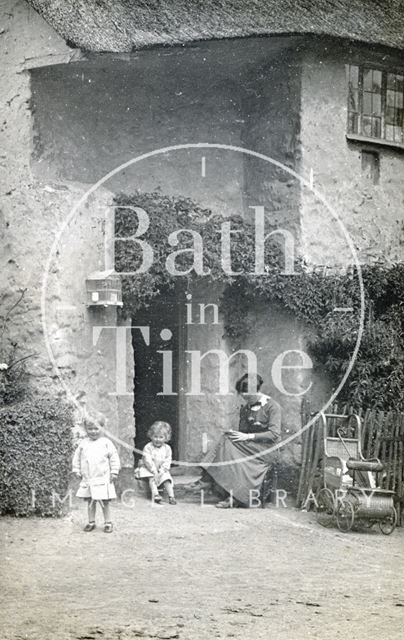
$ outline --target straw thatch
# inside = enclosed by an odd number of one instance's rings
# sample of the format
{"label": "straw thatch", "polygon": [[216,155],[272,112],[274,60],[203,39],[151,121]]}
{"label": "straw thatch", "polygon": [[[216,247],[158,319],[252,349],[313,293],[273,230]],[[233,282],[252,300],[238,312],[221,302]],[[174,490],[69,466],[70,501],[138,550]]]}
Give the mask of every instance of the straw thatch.
{"label": "straw thatch", "polygon": [[159,44],[170,45],[202,40],[248,36],[293,33],[307,33],[327,35],[380,44],[404,49],[404,0],[27,0],[69,44],[91,51],[125,52]]}

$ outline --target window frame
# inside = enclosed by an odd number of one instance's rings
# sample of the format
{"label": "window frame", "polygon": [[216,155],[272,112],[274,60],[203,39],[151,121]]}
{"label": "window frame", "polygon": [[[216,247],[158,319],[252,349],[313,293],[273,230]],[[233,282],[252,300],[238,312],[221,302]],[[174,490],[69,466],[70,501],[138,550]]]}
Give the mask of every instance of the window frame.
{"label": "window frame", "polygon": [[[386,117],[387,95],[387,78],[388,74],[399,75],[404,76],[404,70],[401,68],[391,68],[387,69],[372,62],[355,62],[346,64],[347,106],[347,127],[346,136],[347,140],[361,142],[381,146],[386,146],[404,150],[404,117],[403,115],[402,134],[402,142],[398,141],[386,139]],[[379,71],[381,74],[381,83],[380,88],[381,102],[380,119],[381,137],[368,136],[361,133],[355,133],[350,130],[350,115],[357,112],[358,120],[358,130],[362,131],[362,117],[368,115],[363,113],[364,71]],[[355,66],[358,70],[358,101],[357,105],[358,109],[356,112],[350,109],[350,89],[349,85],[350,79],[350,69]],[[404,103],[404,88],[403,90],[403,105]]]}

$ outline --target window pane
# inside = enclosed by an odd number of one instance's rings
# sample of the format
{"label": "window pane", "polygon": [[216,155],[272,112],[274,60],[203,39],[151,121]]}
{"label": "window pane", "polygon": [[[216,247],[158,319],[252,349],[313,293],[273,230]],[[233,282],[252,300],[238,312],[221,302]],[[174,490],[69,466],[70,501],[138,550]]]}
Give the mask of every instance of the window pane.
{"label": "window pane", "polygon": [[385,118],[386,124],[391,125],[395,124],[394,123],[395,117],[395,111],[394,107],[386,107]]}
{"label": "window pane", "polygon": [[396,91],[403,93],[404,89],[404,76],[400,75],[396,75],[396,87],[395,85]]}
{"label": "window pane", "polygon": [[376,117],[372,118],[372,137],[380,138],[381,136],[381,119],[379,118],[374,118]]}
{"label": "window pane", "polygon": [[376,115],[381,115],[381,95],[379,94],[373,94],[372,103],[372,113]]}
{"label": "window pane", "polygon": [[372,94],[367,92],[366,91],[363,95],[363,113],[366,114],[371,114],[372,112]]}
{"label": "window pane", "polygon": [[387,89],[391,89],[394,90],[395,88],[395,74],[392,74],[388,73],[387,76]]}
{"label": "window pane", "polygon": [[386,110],[386,124],[396,124],[396,121],[397,113],[394,107],[387,107]]}
{"label": "window pane", "polygon": [[386,123],[389,124],[398,126],[402,126],[403,122],[403,109],[396,109],[392,107],[388,107],[386,110]]}
{"label": "window pane", "polygon": [[396,126],[395,128],[394,126],[394,138],[395,142],[397,142],[401,143],[403,140],[403,131],[402,127],[400,127]]}
{"label": "window pane", "polygon": [[381,93],[381,89],[382,75],[381,71],[377,70],[373,70],[373,74],[372,91],[376,93]]}
{"label": "window pane", "polygon": [[399,74],[389,74],[391,73],[387,74],[387,88],[402,92],[403,92],[404,86],[404,76]]}
{"label": "window pane", "polygon": [[386,105],[394,107],[396,93],[395,92],[391,90],[387,90],[386,95]]}
{"label": "window pane", "polygon": [[372,89],[372,70],[370,69],[364,69],[363,74],[363,87],[365,91],[371,91]]}
{"label": "window pane", "polygon": [[369,137],[372,137],[372,118],[369,116],[363,116],[362,119],[362,134]]}
{"label": "window pane", "polygon": [[403,94],[401,93],[396,93],[395,96],[395,101],[396,107],[402,108],[403,106]]}
{"label": "window pane", "polygon": [[385,136],[386,140],[394,141],[394,127],[391,125],[386,124],[385,131]]}

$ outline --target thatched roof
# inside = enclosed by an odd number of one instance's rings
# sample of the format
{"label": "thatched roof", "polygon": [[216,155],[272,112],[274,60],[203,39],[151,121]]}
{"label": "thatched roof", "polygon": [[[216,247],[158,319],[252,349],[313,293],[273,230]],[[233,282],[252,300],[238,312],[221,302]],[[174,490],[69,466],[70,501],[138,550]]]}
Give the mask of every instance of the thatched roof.
{"label": "thatched roof", "polygon": [[312,33],[352,39],[404,49],[404,0],[27,0],[44,18],[68,43],[90,51],[126,52],[157,44],[173,45],[200,40],[260,35],[295,33]]}

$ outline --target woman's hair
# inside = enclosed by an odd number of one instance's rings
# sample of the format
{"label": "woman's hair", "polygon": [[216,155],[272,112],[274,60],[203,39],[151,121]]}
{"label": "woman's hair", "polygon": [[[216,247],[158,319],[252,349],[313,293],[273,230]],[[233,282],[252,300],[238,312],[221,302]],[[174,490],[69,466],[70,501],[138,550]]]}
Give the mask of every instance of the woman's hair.
{"label": "woman's hair", "polygon": [[171,440],[172,431],[171,427],[168,422],[159,421],[155,421],[149,428],[147,434],[150,439],[156,435],[162,434],[165,438],[166,442]]}
{"label": "woman's hair", "polygon": [[244,393],[253,393],[259,391],[263,383],[263,378],[258,374],[250,374],[246,373],[238,380],[235,386],[237,393],[241,394]]}

